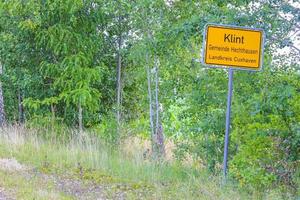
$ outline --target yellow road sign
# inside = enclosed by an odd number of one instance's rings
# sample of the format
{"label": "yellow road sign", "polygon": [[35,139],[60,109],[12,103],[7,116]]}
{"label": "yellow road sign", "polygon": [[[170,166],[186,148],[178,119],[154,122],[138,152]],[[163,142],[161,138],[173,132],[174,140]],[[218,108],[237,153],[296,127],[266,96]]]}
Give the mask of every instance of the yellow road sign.
{"label": "yellow road sign", "polygon": [[208,24],[206,28],[204,36],[203,55],[203,64],[211,66],[227,67],[251,70],[260,70],[262,65],[263,55],[263,30],[259,29],[255,29],[243,27],[230,26],[222,25]]}

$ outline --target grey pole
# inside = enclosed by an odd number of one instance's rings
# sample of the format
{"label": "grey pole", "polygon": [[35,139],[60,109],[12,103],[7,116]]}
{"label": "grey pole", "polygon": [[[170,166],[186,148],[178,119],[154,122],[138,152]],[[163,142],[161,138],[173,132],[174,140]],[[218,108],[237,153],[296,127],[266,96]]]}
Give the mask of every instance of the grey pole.
{"label": "grey pole", "polygon": [[226,180],[227,170],[228,151],[229,140],[230,126],[231,106],[232,97],[233,85],[233,69],[230,68],[228,72],[229,73],[228,88],[227,104],[226,119],[226,128],[225,132],[224,149],[224,153],[223,166],[224,180]]}

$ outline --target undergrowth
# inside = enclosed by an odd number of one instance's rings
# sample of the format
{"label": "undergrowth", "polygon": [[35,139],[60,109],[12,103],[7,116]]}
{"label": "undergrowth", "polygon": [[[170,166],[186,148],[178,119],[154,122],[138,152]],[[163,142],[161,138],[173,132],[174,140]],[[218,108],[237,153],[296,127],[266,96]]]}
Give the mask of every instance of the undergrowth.
{"label": "undergrowth", "polygon": [[140,198],[145,199],[293,199],[287,194],[281,194],[279,190],[267,191],[260,193],[253,191],[249,192],[246,188],[239,188],[233,181],[227,180],[226,186],[219,176],[213,176],[204,171],[200,171],[190,167],[184,166],[175,161],[171,162],[155,162],[149,159],[144,159],[142,151],[133,145],[132,148],[136,148],[135,153],[129,155],[120,148],[116,149],[109,145],[104,143],[97,137],[92,134],[71,132],[67,140],[65,136],[63,141],[58,138],[44,139],[43,133],[19,127],[9,127],[1,130],[0,147],[0,157],[14,157],[20,162],[35,167],[44,173],[64,174],[68,173],[75,178],[85,181],[92,181],[96,184],[112,184],[119,183],[115,186],[118,190],[127,191],[141,190],[143,196],[133,196],[127,195],[128,199],[136,199]]}

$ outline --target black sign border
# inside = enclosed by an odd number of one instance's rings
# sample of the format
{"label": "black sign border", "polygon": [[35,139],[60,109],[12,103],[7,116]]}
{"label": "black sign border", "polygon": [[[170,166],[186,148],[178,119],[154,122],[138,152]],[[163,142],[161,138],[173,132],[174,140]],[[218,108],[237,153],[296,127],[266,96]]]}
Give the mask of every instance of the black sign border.
{"label": "black sign border", "polygon": [[[264,30],[259,28],[244,27],[242,26],[229,25],[219,24],[209,23],[205,25],[203,36],[202,58],[202,64],[205,66],[212,68],[234,69],[238,70],[257,71],[261,71],[263,67],[263,57],[264,49],[265,37]],[[259,61],[260,59],[259,65],[257,68],[244,66],[236,65],[230,65],[226,66],[221,64],[211,63],[206,62],[207,50],[206,52],[207,46],[208,32],[209,27],[213,27],[225,29],[231,29],[246,31],[261,32],[260,48],[259,57]]]}

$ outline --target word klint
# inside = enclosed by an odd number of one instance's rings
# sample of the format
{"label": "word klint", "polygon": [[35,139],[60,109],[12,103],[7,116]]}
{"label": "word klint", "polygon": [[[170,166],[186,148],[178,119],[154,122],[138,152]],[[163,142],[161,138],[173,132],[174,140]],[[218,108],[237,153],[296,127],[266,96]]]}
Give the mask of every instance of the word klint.
{"label": "word klint", "polygon": [[225,67],[232,67],[244,69],[255,70],[259,70],[262,64],[263,38],[263,31],[259,29],[255,29],[240,27],[236,27],[216,25],[207,25],[206,31],[204,35],[205,39],[204,53],[203,57],[204,57],[203,63],[206,65],[218,67],[224,66]]}

